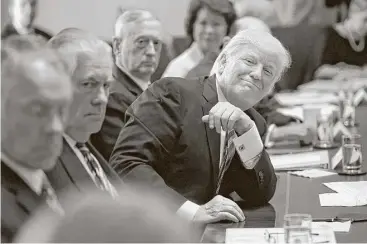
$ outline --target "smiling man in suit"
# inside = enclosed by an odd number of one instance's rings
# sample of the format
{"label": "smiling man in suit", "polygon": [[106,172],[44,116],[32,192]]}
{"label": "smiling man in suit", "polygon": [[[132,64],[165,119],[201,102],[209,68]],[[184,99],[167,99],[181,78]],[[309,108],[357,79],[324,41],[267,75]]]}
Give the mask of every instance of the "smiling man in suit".
{"label": "smiling man in suit", "polygon": [[117,187],[121,182],[114,171],[88,141],[91,134],[100,130],[104,118],[109,91],[110,86],[112,82],[112,67],[113,63],[111,49],[108,44],[89,33],[75,28],[71,28],[63,30],[55,36],[48,42],[49,46],[58,51],[67,64],[69,74],[72,79],[74,91],[70,114],[64,135],[63,146],[63,150],[54,169],[47,173],[53,186],[59,191],[69,188],[81,191],[85,188],[94,185],[98,188],[114,196],[117,194],[114,184],[115,182]]}
{"label": "smiling man in suit", "polygon": [[53,50],[42,47],[38,38],[34,36],[12,36],[2,43],[1,58],[1,136],[1,242],[11,242],[15,234],[24,223],[35,211],[39,207],[45,203],[57,214],[62,214],[63,211],[44,171],[54,167],[57,157],[61,153],[62,141],[62,136],[72,96],[72,88],[70,79],[61,60]]}
{"label": "smiling man in suit", "polygon": [[269,33],[257,30],[249,29],[236,34],[222,51],[214,64],[215,76],[186,80],[179,78],[164,78],[152,84],[130,107],[127,112],[127,123],[121,131],[110,159],[110,162],[119,175],[127,182],[132,181],[145,182],[149,185],[180,196],[181,204],[177,212],[195,221],[207,223],[221,220],[244,221],[243,211],[229,197],[240,197],[250,205],[261,205],[269,201],[275,192],[276,178],[273,167],[261,141],[261,137],[266,131],[265,120],[251,107],[270,92],[290,63],[290,55],[279,41]]}

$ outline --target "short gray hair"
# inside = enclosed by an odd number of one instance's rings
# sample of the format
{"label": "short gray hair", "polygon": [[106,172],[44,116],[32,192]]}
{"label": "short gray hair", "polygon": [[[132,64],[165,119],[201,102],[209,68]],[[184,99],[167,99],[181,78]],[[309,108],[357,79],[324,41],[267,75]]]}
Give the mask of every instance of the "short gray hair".
{"label": "short gray hair", "polygon": [[249,45],[255,48],[261,48],[261,50],[265,50],[267,54],[273,55],[277,58],[281,65],[281,69],[278,75],[275,79],[278,81],[286,70],[290,67],[291,63],[291,58],[290,54],[280,41],[273,36],[268,32],[263,31],[255,29],[247,29],[237,33],[229,42],[223,49],[217,58],[215,62],[211,71],[211,75],[214,74],[218,74],[218,64],[223,55],[231,56],[235,55],[236,51],[241,47]]}
{"label": "short gray hair", "polygon": [[123,37],[124,33],[127,30],[126,26],[132,24],[136,24],[141,23],[145,21],[153,21],[151,20],[159,21],[153,14],[146,10],[134,9],[136,10],[127,10],[121,14],[120,14],[116,20],[114,30],[114,36],[117,37]]}
{"label": "short gray hair", "polygon": [[85,60],[93,55],[97,55],[102,58],[107,57],[112,60],[112,51],[110,46],[104,41],[98,38],[92,34],[77,28],[68,28],[61,31],[48,41],[48,46],[58,51],[67,64],[69,73],[72,77],[79,63]]}

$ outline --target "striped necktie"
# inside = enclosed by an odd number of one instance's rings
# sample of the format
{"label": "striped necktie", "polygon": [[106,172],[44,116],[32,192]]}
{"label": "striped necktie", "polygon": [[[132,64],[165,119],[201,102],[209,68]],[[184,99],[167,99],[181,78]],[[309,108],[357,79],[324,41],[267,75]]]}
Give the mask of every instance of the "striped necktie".
{"label": "striped necktie", "polygon": [[113,186],[109,181],[103,170],[92,154],[89,150],[85,143],[76,143],[76,146],[82,154],[92,174],[92,178],[97,187],[102,190],[105,191],[109,192],[113,197],[117,196],[117,192]]}
{"label": "striped necktie", "polygon": [[62,216],[65,214],[63,208],[62,208],[56,195],[54,190],[49,182],[45,177],[43,181],[41,195],[40,194],[41,197],[46,203],[50,209],[61,216]]}
{"label": "striped necktie", "polygon": [[230,165],[230,163],[235,153],[235,147],[233,141],[236,135],[234,130],[230,130],[232,131],[226,132],[224,147],[222,161],[219,166],[219,171],[217,185],[216,190],[216,194],[218,194],[220,189],[221,184],[223,180],[224,175]]}

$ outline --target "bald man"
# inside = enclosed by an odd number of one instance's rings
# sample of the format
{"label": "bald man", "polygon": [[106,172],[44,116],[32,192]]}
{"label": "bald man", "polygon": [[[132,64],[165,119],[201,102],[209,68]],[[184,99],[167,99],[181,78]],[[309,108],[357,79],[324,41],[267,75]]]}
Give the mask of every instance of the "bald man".
{"label": "bald man", "polygon": [[11,36],[2,45],[2,51],[1,116],[1,194],[2,198],[1,207],[1,242],[10,242],[18,230],[23,224],[35,211],[38,207],[46,202],[56,214],[63,214],[62,210],[44,171],[53,168],[62,147],[62,136],[72,97],[72,89],[70,79],[66,72],[65,67],[54,51],[40,47],[39,40],[33,37]]}
{"label": "bald man", "polygon": [[91,142],[108,161],[120,131],[124,124],[125,113],[128,108],[144,90],[146,90],[151,82],[151,77],[156,70],[159,62],[162,45],[163,36],[161,23],[148,11],[140,10],[129,10],[120,15],[115,24],[115,35],[113,39],[113,49],[115,61],[114,72],[113,76],[116,81],[112,88],[107,107],[105,120],[99,133],[92,135]]}

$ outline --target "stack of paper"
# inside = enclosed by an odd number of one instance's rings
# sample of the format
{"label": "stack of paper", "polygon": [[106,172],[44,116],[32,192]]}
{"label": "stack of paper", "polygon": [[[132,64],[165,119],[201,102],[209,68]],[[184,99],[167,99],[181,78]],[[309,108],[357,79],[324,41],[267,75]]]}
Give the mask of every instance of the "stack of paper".
{"label": "stack of paper", "polygon": [[306,169],[308,170],[297,171],[291,172],[291,174],[303,177],[310,178],[315,178],[327,176],[334,175],[338,173],[317,169]]}
{"label": "stack of paper", "polygon": [[359,181],[355,182],[335,182],[325,183],[323,184],[338,193],[328,193],[320,194],[319,197],[321,206],[362,206],[367,205],[367,181]]}
{"label": "stack of paper", "polygon": [[315,151],[298,153],[281,155],[269,155],[274,168],[276,171],[287,170],[297,170],[309,168],[327,168],[329,161],[329,156],[327,150],[320,151]]}

